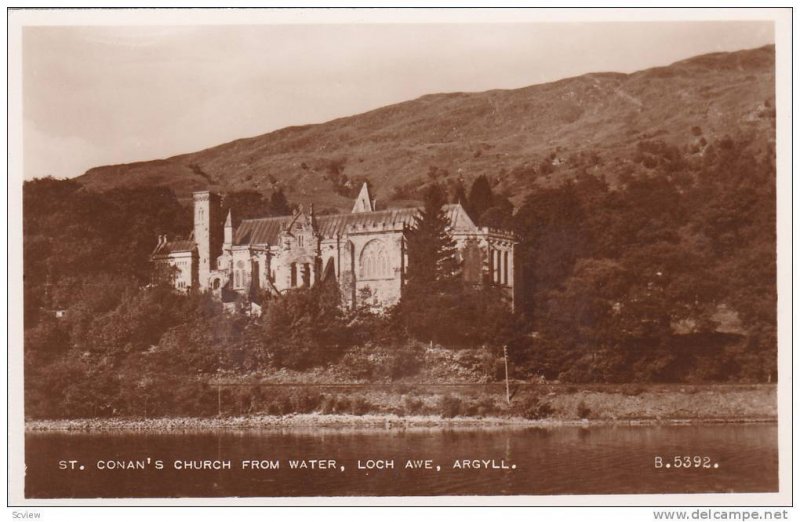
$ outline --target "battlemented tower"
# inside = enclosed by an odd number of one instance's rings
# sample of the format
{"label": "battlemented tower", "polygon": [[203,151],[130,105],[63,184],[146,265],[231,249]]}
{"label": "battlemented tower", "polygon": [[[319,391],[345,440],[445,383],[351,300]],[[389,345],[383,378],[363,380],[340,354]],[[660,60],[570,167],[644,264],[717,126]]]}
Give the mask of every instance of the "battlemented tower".
{"label": "battlemented tower", "polygon": [[210,271],[216,268],[214,264],[217,258],[221,254],[222,242],[222,230],[220,216],[221,207],[219,195],[208,191],[202,191],[193,193],[194,201],[194,240],[197,246],[198,256],[198,273],[200,290],[208,289]]}

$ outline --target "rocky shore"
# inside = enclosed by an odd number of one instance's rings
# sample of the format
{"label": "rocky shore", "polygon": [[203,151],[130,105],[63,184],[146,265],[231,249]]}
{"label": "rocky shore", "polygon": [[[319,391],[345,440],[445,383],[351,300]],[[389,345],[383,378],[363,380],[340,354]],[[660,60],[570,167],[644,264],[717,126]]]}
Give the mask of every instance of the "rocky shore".
{"label": "rocky shore", "polygon": [[[453,395],[415,395],[412,402],[406,394],[387,392],[351,392],[365,407],[366,411],[355,413],[321,411],[291,412],[280,414],[256,413],[248,415],[182,416],[153,418],[122,417],[73,419],[27,419],[25,426],[27,432],[164,432],[267,429],[403,429],[420,428],[457,429],[525,427],[542,427],[619,424],[624,425],[711,423],[777,422],[776,387],[771,384],[745,387],[710,386],[674,388],[647,387],[615,391],[586,389],[568,389],[541,393],[533,398],[524,394],[513,399],[509,407],[502,401],[496,401],[483,411],[472,406],[486,402],[486,395],[480,393]],[[415,408],[426,410],[418,413],[404,412],[402,406],[411,402]]]}
{"label": "rocky shore", "polygon": [[190,417],[139,419],[63,419],[26,421],[25,428],[27,433],[60,432],[198,432],[220,430],[303,429],[498,429],[534,427],[542,428],[568,426],[627,425],[670,425],[722,423],[769,423],[777,421],[770,417],[734,418],[719,418],[615,419],[544,419],[532,420],[519,417],[459,418],[446,419],[435,416],[402,417],[394,415],[368,415],[360,416],[341,414],[332,415],[312,414],[298,414],[281,416],[259,415],[255,416],[198,418]]}

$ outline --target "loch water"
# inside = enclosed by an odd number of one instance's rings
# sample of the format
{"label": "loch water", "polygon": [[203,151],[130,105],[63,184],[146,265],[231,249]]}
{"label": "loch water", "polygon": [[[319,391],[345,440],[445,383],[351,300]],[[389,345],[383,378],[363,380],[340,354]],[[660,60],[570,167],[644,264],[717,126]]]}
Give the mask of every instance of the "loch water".
{"label": "loch water", "polygon": [[701,424],[640,426],[624,425],[575,427],[463,429],[311,429],[149,433],[117,433],[31,432],[25,436],[25,490],[27,498],[129,498],[240,497],[509,495],[698,493],[725,492],[773,492],[778,490],[778,462],[777,425],[773,424]]}

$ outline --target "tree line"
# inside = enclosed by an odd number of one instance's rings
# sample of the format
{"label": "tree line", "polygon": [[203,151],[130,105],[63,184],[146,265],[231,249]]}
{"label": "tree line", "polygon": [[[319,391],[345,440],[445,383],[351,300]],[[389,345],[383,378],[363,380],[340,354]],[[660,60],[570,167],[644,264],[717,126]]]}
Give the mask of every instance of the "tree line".
{"label": "tree line", "polygon": [[[408,285],[398,306],[379,316],[365,309],[345,310],[339,306],[338,288],[323,286],[293,292],[266,303],[261,318],[224,314],[220,304],[204,295],[180,295],[165,287],[151,286],[149,256],[157,234],[177,235],[191,229],[191,212],[167,188],[119,189],[97,194],[70,180],[40,179],[24,183],[24,271],[26,411],[33,416],[122,414],[145,392],[170,412],[202,413],[196,403],[209,386],[205,377],[227,372],[235,376],[283,368],[303,370],[338,362],[352,346],[380,346],[391,354],[379,373],[399,378],[419,364],[419,345],[431,342],[454,349],[482,344],[496,357],[507,346],[514,378],[559,380],[566,382],[768,382],[776,377],[775,192],[774,150],[746,138],[729,138],[710,143],[700,159],[664,145],[643,147],[648,154],[666,158],[632,170],[613,183],[587,172],[556,186],[533,188],[516,211],[486,178],[476,178],[469,193],[453,194],[433,182],[425,192],[421,216],[409,240]],[[489,284],[475,285],[463,282],[441,206],[457,197],[479,225],[512,227],[518,236],[519,302],[511,315],[503,292]],[[228,196],[225,203],[242,217],[292,211],[284,196],[245,193]],[[57,319],[53,311],[64,309],[67,316]]]}

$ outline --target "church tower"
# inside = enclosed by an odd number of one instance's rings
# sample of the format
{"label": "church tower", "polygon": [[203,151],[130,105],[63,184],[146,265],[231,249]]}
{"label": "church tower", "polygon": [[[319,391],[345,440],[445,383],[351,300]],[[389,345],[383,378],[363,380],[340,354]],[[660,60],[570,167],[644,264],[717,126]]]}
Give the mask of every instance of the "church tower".
{"label": "church tower", "polygon": [[194,240],[197,246],[198,256],[198,273],[200,290],[208,290],[210,271],[216,268],[214,264],[216,259],[221,253],[222,241],[220,213],[220,198],[217,194],[207,191],[193,193],[194,205]]}

